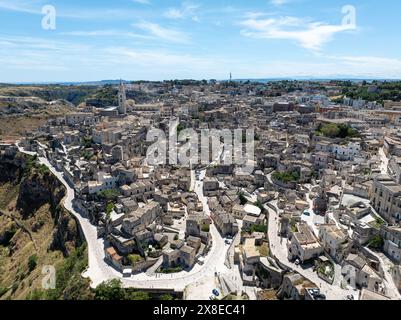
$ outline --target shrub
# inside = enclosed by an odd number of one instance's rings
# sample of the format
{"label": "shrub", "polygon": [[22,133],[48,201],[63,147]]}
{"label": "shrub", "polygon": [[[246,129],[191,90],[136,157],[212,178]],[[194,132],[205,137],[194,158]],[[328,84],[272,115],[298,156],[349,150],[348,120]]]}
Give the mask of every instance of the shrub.
{"label": "shrub", "polygon": [[36,268],[37,264],[37,262],[38,258],[36,254],[32,255],[31,255],[28,260],[28,267],[30,272],[31,272]]}
{"label": "shrub", "polygon": [[248,201],[244,194],[242,192],[238,194],[240,202],[241,205],[245,205]]}
{"label": "shrub", "polygon": [[114,279],[109,281],[101,283],[95,290],[95,299],[98,300],[151,300],[149,293],[141,291],[137,291],[132,289],[122,289],[121,281],[117,279]]}
{"label": "shrub", "polygon": [[9,288],[4,287],[0,287],[0,297],[4,296],[3,295],[7,293],[8,289]]}
{"label": "shrub", "polygon": [[265,208],[262,202],[258,200],[259,201],[257,201],[253,204],[258,207],[261,211],[262,213],[265,212]]}
{"label": "shrub", "polygon": [[129,254],[131,255],[127,255],[129,256],[127,257],[130,262],[133,268],[136,264],[144,260],[140,255],[136,254]]}
{"label": "shrub", "polygon": [[210,226],[207,224],[203,224],[201,228],[201,231],[205,232],[209,232],[210,230]]}
{"label": "shrub", "polygon": [[296,171],[292,172],[275,172],[272,177],[279,181],[286,183],[293,182],[297,182],[300,178],[299,173]]}
{"label": "shrub", "polygon": [[373,248],[376,249],[380,249],[384,245],[384,241],[383,240],[380,236],[381,235],[376,235],[376,236],[372,238],[368,244],[368,246]]}
{"label": "shrub", "polygon": [[122,287],[121,286],[121,281],[117,279],[113,279],[102,283],[96,287],[95,292],[95,299],[98,300],[123,300],[125,297],[125,293]]}
{"label": "shrub", "polygon": [[105,209],[106,214],[109,216],[114,209],[114,203],[112,202],[108,202]]}
{"label": "shrub", "polygon": [[97,193],[98,197],[102,200],[104,200],[108,202],[115,201],[119,195],[119,191],[115,189],[112,189],[108,190],[104,190],[100,192]]}
{"label": "shrub", "polygon": [[50,169],[46,166],[47,165],[41,164],[38,168],[39,173],[42,175],[46,175],[50,173]]}
{"label": "shrub", "polygon": [[256,232],[267,233],[267,225],[261,225],[255,224],[250,227],[249,232],[250,233]]}
{"label": "shrub", "polygon": [[149,294],[149,293],[142,291],[130,291],[130,290],[126,293],[125,298],[125,300],[150,300],[151,298]]}
{"label": "shrub", "polygon": [[177,273],[182,271],[183,269],[183,267],[179,266],[177,267],[167,268],[163,268],[159,271],[162,273],[168,274],[173,273]]}

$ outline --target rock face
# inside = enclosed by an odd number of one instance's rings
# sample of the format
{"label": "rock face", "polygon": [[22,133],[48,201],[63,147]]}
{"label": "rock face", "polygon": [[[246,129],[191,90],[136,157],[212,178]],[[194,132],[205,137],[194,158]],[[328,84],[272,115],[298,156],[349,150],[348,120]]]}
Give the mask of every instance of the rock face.
{"label": "rock face", "polygon": [[[13,157],[6,157],[4,154],[0,155],[0,186],[5,183],[11,183],[15,185],[19,185],[19,191],[17,196],[14,215],[24,221],[29,222],[30,227],[32,233],[36,233],[42,228],[44,223],[51,223],[53,232],[52,242],[47,249],[54,251],[59,250],[66,256],[74,249],[82,244],[83,240],[79,230],[78,224],[74,217],[69,214],[62,206],[61,202],[65,194],[65,188],[59,181],[46,167],[37,164],[36,158],[18,153]],[[10,222],[10,225],[0,225],[0,243],[10,243],[15,232],[15,225]],[[46,208],[46,217],[36,218],[37,212]]]}
{"label": "rock face", "polygon": [[78,224],[76,220],[72,218],[70,214],[63,209],[59,208],[54,218],[55,224],[55,228],[53,234],[53,240],[49,248],[49,249],[54,251],[58,250],[62,252],[64,256],[68,256],[71,251],[76,248],[80,246],[83,242],[83,237],[80,233]]}
{"label": "rock face", "polygon": [[65,190],[59,181],[53,176],[47,172],[43,174],[38,172],[34,172],[21,180],[19,196],[17,202],[17,210],[18,208],[24,217],[28,217],[45,204],[49,203],[53,209],[60,203],[65,194]]}
{"label": "rock face", "polygon": [[9,245],[11,240],[15,234],[17,229],[15,223],[13,222],[9,219],[6,219],[7,223],[0,229],[0,245],[4,246],[8,246]]}
{"label": "rock face", "polygon": [[20,183],[26,163],[26,158],[19,154],[14,157],[8,157],[4,156],[4,155],[0,157],[0,185],[7,182],[11,182]]}

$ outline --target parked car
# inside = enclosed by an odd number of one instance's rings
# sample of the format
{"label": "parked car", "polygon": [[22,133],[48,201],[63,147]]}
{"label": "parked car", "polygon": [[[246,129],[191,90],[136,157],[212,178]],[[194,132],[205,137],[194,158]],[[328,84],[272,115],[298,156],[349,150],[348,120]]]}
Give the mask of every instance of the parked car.
{"label": "parked car", "polygon": [[220,295],[217,289],[215,289],[211,292],[217,297]]}
{"label": "parked car", "polygon": [[299,259],[296,259],[294,263],[296,264],[294,265],[300,265],[300,263],[301,263]]}
{"label": "parked car", "polygon": [[310,212],[306,210],[307,211],[305,211],[302,213],[306,216],[310,216],[312,214]]}

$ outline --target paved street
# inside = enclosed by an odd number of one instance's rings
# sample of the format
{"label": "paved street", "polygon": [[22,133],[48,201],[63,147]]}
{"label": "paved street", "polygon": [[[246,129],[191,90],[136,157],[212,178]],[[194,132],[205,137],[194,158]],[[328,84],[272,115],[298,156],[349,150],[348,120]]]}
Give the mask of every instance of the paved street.
{"label": "paved street", "polygon": [[[184,271],[173,274],[161,274],[150,276],[145,273],[135,275],[130,278],[123,278],[121,274],[105,262],[104,245],[103,239],[98,239],[96,227],[78,213],[73,207],[72,202],[75,196],[75,192],[68,184],[65,180],[62,173],[58,172],[49,162],[46,158],[40,157],[38,159],[40,163],[46,165],[66,188],[66,195],[63,201],[64,207],[77,218],[87,241],[89,258],[88,264],[88,268],[82,275],[91,279],[91,286],[94,287],[103,282],[115,278],[121,279],[124,287],[169,289],[182,290],[189,285],[197,282],[218,272],[225,273],[229,271],[224,264],[227,247],[214,225],[212,225],[210,230],[213,240],[213,245],[202,266],[197,264],[190,272]],[[198,195],[204,206],[205,213],[210,215],[210,211],[208,206],[206,197],[203,196],[203,185],[201,182],[196,189]],[[25,151],[22,147],[18,147],[20,151],[27,154],[34,155],[37,153]],[[205,171],[201,174],[205,175]]]}
{"label": "paved street", "polygon": [[[345,290],[338,286],[329,284],[318,277],[317,273],[313,272],[312,268],[304,269],[302,267],[288,261],[287,246],[287,239],[283,238],[278,235],[279,227],[279,216],[275,211],[266,206],[265,207],[269,213],[268,233],[270,249],[272,253],[280,262],[299,273],[306,278],[312,281],[320,288],[322,293],[325,294],[328,300],[342,300],[346,298],[346,296],[352,294],[356,297],[358,297],[358,291],[354,290]],[[277,209],[277,199],[271,202]]]}
{"label": "paved street", "polygon": [[[187,287],[192,288],[197,286],[209,289],[216,285],[214,274],[217,272],[233,278],[240,289],[241,287],[239,273],[236,266],[231,270],[224,265],[228,248],[213,223],[210,230],[213,241],[213,245],[202,266],[197,264],[190,272],[184,271],[173,274],[150,274],[143,273],[124,279],[121,274],[107,264],[104,260],[104,244],[103,239],[98,239],[96,227],[83,217],[73,208],[72,203],[75,195],[73,190],[67,183],[62,174],[53,167],[45,157],[39,157],[39,162],[47,166],[66,188],[67,193],[63,201],[64,207],[76,217],[80,224],[88,245],[89,265],[83,276],[91,279],[92,287],[96,287],[101,282],[115,278],[121,278],[124,287],[147,288],[154,288],[183,290]],[[359,292],[355,290],[345,290],[339,287],[338,274],[336,285],[330,285],[319,278],[311,268],[305,269],[288,261],[287,254],[287,239],[278,236],[279,224],[278,213],[266,206],[269,213],[269,222],[268,235],[272,254],[284,264],[318,285],[329,300],[345,299],[346,295],[353,294],[356,298]],[[203,181],[192,181],[191,184],[203,205],[205,214],[210,215],[210,210],[203,192]],[[206,169],[200,172],[200,180],[204,180]],[[26,151],[19,146],[19,151],[32,155],[36,153]],[[277,199],[270,203],[277,208]],[[191,176],[194,180],[196,175],[192,171]],[[336,268],[337,273],[342,269]]]}
{"label": "paved street", "polygon": [[379,156],[381,160],[381,162],[380,169],[382,174],[387,174],[388,172],[388,166],[389,160],[385,154],[383,148],[380,148],[379,151]]}

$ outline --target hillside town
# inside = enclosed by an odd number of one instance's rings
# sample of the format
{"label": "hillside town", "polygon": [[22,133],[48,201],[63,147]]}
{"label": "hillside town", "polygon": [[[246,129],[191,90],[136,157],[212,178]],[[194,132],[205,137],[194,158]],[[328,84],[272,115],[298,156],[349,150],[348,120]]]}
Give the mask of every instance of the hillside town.
{"label": "hillside town", "polygon": [[[80,104],[71,112],[49,119],[46,124],[28,132],[19,140],[2,142],[0,148],[3,155],[10,156],[20,152],[34,157],[51,171],[68,189],[63,206],[77,219],[88,246],[89,266],[82,276],[89,279],[94,287],[107,280],[119,278],[124,286],[147,290],[168,290],[181,293],[185,299],[316,300],[401,300],[401,103],[388,100],[377,102],[341,97],[342,89],[338,83],[305,81],[274,83],[211,81],[176,82],[121,82],[115,86],[117,105],[101,106],[93,99]],[[155,128],[167,133],[173,131],[179,137],[172,142],[177,149],[187,148],[188,138],[181,134],[190,130],[200,135],[202,130],[242,130],[242,146],[231,148],[223,136],[205,144],[218,143],[218,153],[198,149],[205,161],[171,161],[172,143],[165,153],[169,161],[158,164],[149,162],[149,151],[155,141],[149,138],[149,132]],[[241,165],[230,160],[250,144],[254,153]],[[371,93],[379,90],[373,83],[369,88]],[[246,133],[253,131],[251,140]]]}

